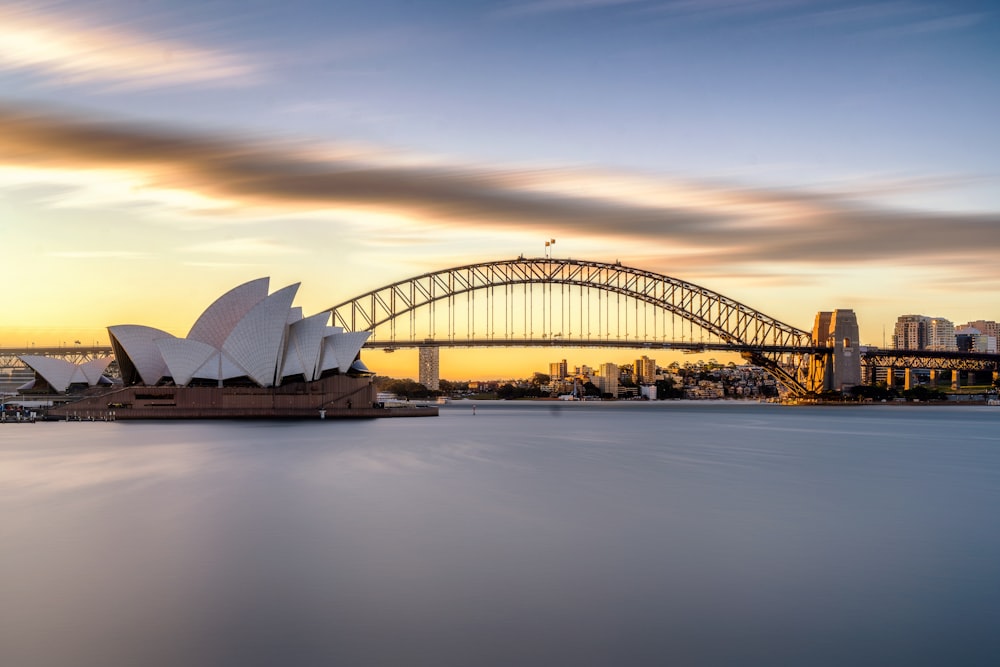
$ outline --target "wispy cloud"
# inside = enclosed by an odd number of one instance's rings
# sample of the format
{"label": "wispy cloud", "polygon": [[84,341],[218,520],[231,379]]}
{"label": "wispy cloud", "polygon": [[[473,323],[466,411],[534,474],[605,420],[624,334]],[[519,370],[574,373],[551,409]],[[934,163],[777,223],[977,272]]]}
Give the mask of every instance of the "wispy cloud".
{"label": "wispy cloud", "polygon": [[259,75],[258,68],[245,57],[214,48],[208,48],[137,32],[133,26],[99,25],[70,17],[65,9],[33,3],[16,3],[0,7],[0,69],[33,71],[43,75],[49,82],[92,83],[134,88],[151,88],[176,85],[229,85],[246,84]]}
{"label": "wispy cloud", "polygon": [[582,11],[644,2],[647,0],[535,0],[527,2],[516,2],[505,5],[494,13],[498,16],[525,16]]}
{"label": "wispy cloud", "polygon": [[[881,194],[897,194],[904,184],[888,181],[883,192],[871,184],[858,191],[825,192],[665,180],[653,177],[562,168],[502,168],[393,159],[387,152],[320,152],[313,147],[251,139],[240,135],[220,136],[136,124],[106,123],[0,107],[0,160],[9,168],[76,170],[85,175],[90,170],[127,171],[152,187],[230,202],[229,212],[258,214],[262,206],[285,215],[329,215],[330,224],[389,216],[400,222],[399,232],[478,233],[567,234],[599,241],[609,247],[628,247],[706,266],[812,264],[840,267],[860,263],[918,265],[935,258],[948,258],[955,264],[984,267],[994,281],[1000,278],[1000,269],[993,259],[1000,255],[1000,213],[967,214],[913,211],[875,204]],[[242,255],[283,252],[290,249],[261,237],[210,249]]]}
{"label": "wispy cloud", "polygon": [[236,238],[234,239],[197,244],[182,249],[182,251],[197,253],[204,253],[216,255],[229,255],[242,257],[255,256],[267,256],[296,254],[303,253],[302,249],[293,247],[281,241],[267,238]]}
{"label": "wispy cloud", "polygon": [[988,16],[984,13],[961,12],[958,8],[942,4],[924,4],[900,0],[842,6],[838,5],[826,6],[809,3],[800,4],[795,10],[773,16],[770,22],[774,27],[784,30],[797,30],[818,28],[843,30],[883,37],[892,36],[907,36],[966,29],[983,21]]}
{"label": "wispy cloud", "polygon": [[136,259],[148,256],[148,253],[132,251],[114,250],[82,251],[51,251],[46,253],[46,256],[63,259]]}

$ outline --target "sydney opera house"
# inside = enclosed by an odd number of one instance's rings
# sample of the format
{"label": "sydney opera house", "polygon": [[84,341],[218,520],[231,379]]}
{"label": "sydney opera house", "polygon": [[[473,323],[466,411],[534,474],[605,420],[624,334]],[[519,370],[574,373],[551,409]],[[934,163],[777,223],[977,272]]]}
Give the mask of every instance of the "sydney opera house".
{"label": "sydney opera house", "polygon": [[[202,313],[184,338],[146,325],[116,325],[108,328],[115,360],[121,373],[121,386],[109,391],[89,390],[84,398],[52,410],[53,414],[85,418],[145,419],[154,418],[301,418],[401,416],[405,413],[379,409],[370,372],[360,360],[360,350],[370,333],[345,331],[331,325],[328,310],[305,318],[301,308],[292,306],[299,284],[294,284],[269,294],[269,278],[262,278],[240,285],[221,296]],[[68,369],[43,361],[24,359],[54,389],[61,390],[81,378],[93,387],[107,380],[98,378],[111,359]]]}

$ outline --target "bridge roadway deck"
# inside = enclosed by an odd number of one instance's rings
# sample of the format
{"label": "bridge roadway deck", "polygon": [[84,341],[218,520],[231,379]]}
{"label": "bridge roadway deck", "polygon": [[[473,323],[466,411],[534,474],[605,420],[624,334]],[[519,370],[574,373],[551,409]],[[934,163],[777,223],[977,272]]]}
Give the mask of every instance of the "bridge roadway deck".
{"label": "bridge roadway deck", "polygon": [[806,354],[811,353],[827,354],[833,351],[828,348],[793,346],[772,346],[760,345],[756,346],[719,343],[601,339],[587,339],[553,338],[543,339],[521,338],[501,339],[492,338],[488,339],[428,339],[420,341],[367,341],[364,347],[388,351],[426,347],[460,347],[465,348],[486,347],[573,347],[670,350],[692,353],[712,351],[729,352],[761,352]]}

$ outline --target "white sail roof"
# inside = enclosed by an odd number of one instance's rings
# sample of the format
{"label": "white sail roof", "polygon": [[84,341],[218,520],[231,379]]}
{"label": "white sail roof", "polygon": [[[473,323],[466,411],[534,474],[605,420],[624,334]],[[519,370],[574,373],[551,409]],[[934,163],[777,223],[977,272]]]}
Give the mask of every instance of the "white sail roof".
{"label": "white sail roof", "polygon": [[370,337],[371,332],[358,332],[334,333],[327,335],[324,339],[324,343],[321,364],[321,371],[332,370],[338,370],[342,372],[347,372],[364,343]]}
{"label": "white sail roof", "polygon": [[112,356],[97,358],[79,365],[78,367],[89,386],[94,386],[100,383],[108,366],[114,359]]}
{"label": "white sail roof", "polygon": [[206,343],[196,340],[173,338],[163,338],[155,342],[168,368],[169,374],[177,386],[185,386],[190,382],[196,371],[204,365],[206,361],[219,352],[214,347]]}
{"label": "white sail roof", "polygon": [[267,387],[274,385],[277,367],[281,353],[288,311],[300,284],[296,283],[275,292],[255,305],[235,326],[222,347],[232,360],[243,369],[248,377],[262,386]]}
{"label": "white sail roof", "polygon": [[172,334],[155,328],[141,325],[116,325],[108,328],[109,333],[125,352],[136,369],[144,384],[154,385],[167,373],[167,366],[155,342],[164,338],[175,338]]}
{"label": "white sail roof", "polygon": [[[345,333],[341,327],[328,326],[329,310],[304,318],[302,308],[291,306],[300,284],[291,285],[268,295],[269,278],[261,278],[240,285],[216,300],[196,321],[187,338],[179,338],[155,328],[138,325],[120,325],[108,328],[116,354],[124,354],[128,359],[119,359],[119,365],[134,379],[133,368],[143,383],[153,385],[167,375],[179,386],[188,385],[193,379],[222,381],[245,377],[265,388],[279,384],[283,378],[301,375],[308,381],[319,379],[324,371],[348,372],[360,349],[369,336],[368,332]],[[81,368],[79,377],[70,373],[69,383],[84,380],[91,382],[98,373],[96,363],[94,368]],[[65,377],[67,369],[50,365],[46,367],[61,385],[68,385]]]}
{"label": "white sail roof", "polygon": [[41,377],[57,392],[65,392],[71,383],[74,374],[77,370],[77,366],[73,363],[60,358],[37,355],[23,355],[18,357],[21,361]]}
{"label": "white sail roof", "polygon": [[319,372],[319,364],[324,336],[327,332],[327,324],[330,314],[327,310],[323,312],[297,321],[290,326],[286,353],[284,359],[281,376],[286,377],[298,374],[304,375],[307,381],[317,379]]}
{"label": "white sail roof", "polygon": [[254,306],[268,296],[269,278],[265,277],[239,285],[221,296],[206,309],[194,324],[187,336],[188,339],[199,341],[220,349],[234,328]]}
{"label": "white sail roof", "polygon": [[86,384],[90,386],[95,386],[100,382],[104,371],[113,359],[113,357],[103,357],[78,365],[64,359],[39,355],[23,355],[18,357],[22,362],[45,380],[53,390],[61,393],[66,391],[71,384]]}

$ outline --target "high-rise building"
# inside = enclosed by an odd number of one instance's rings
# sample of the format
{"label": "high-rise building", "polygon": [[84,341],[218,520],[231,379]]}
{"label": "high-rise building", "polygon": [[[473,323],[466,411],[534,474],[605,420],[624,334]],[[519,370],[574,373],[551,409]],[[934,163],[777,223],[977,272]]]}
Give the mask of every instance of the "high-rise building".
{"label": "high-rise building", "polygon": [[928,332],[927,331],[929,318],[921,315],[904,315],[897,318],[894,329],[893,338],[893,349],[920,350],[926,349]]}
{"label": "high-rise building", "polygon": [[633,380],[638,384],[649,384],[654,382],[656,374],[656,364],[655,359],[651,359],[644,355],[634,362],[634,367]]}
{"label": "high-rise building", "polygon": [[436,391],[440,389],[439,368],[439,348],[435,347],[420,347],[418,354],[418,382],[426,387],[427,389]]}
{"label": "high-rise building", "polygon": [[599,374],[597,378],[597,385],[602,394],[606,393],[616,397],[618,393],[619,373],[617,364],[611,363],[602,363],[599,368]]}
{"label": "high-rise building", "polygon": [[958,326],[955,328],[974,328],[981,334],[995,338],[1000,338],[1000,323],[994,321],[979,320],[973,321]]}
{"label": "high-rise building", "polygon": [[567,360],[565,359],[560,360],[562,361],[550,363],[550,369],[549,374],[552,380],[562,380],[567,376],[568,370]]}
{"label": "high-rise building", "polygon": [[992,335],[985,334],[975,327],[965,326],[955,328],[957,350],[964,352],[971,352],[997,354],[997,337]]}
{"label": "high-rise building", "polygon": [[893,345],[894,349],[956,351],[955,326],[951,321],[940,317],[932,317],[921,315],[906,315],[898,317],[895,325],[893,337]]}
{"label": "high-rise building", "polygon": [[932,317],[928,319],[927,332],[927,350],[953,351],[957,350],[954,324],[948,319],[937,317]]}

